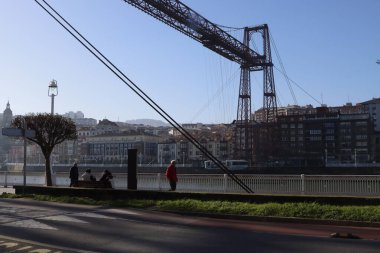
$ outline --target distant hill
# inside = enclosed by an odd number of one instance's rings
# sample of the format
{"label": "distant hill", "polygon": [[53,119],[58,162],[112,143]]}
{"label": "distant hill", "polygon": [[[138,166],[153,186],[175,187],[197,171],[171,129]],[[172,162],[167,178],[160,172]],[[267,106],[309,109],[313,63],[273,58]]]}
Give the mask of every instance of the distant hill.
{"label": "distant hill", "polygon": [[167,123],[160,120],[148,119],[136,119],[134,120],[126,120],[125,123],[132,124],[140,124],[149,126],[158,127],[162,126],[166,127],[171,125]]}

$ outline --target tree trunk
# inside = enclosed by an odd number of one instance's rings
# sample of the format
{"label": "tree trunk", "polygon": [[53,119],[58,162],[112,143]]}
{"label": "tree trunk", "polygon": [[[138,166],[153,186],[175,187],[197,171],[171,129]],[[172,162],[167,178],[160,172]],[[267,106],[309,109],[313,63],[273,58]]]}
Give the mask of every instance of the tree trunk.
{"label": "tree trunk", "polygon": [[45,169],[46,181],[46,185],[48,186],[52,186],[51,167],[50,169],[50,154],[49,154],[45,156]]}

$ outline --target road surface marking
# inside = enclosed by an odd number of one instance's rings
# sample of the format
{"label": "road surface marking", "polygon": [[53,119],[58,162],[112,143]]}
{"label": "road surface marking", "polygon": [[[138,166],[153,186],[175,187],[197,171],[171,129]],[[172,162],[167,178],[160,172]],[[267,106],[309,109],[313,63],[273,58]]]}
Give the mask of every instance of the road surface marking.
{"label": "road surface marking", "polygon": [[85,212],[81,213],[76,213],[70,214],[74,216],[87,217],[93,218],[108,219],[116,219],[116,218],[100,214],[91,212]]}
{"label": "road surface marking", "polygon": [[124,214],[137,215],[141,215],[141,214],[136,212],[127,210],[119,209],[108,209],[104,211],[107,212],[113,213]]}
{"label": "road surface marking", "polygon": [[88,223],[88,222],[71,217],[70,217],[66,215],[55,215],[53,216],[49,216],[37,218],[39,220],[46,220],[61,221],[66,222],[83,223]]}
{"label": "road surface marking", "polygon": [[24,251],[28,249],[31,249],[33,247],[31,246],[27,246],[19,248],[18,248],[14,250],[14,252],[19,251]]}
{"label": "road surface marking", "polygon": [[30,219],[26,220],[21,220],[2,224],[3,226],[20,227],[36,229],[37,229],[56,230],[58,230],[57,229],[53,227],[37,221],[33,219]]}
{"label": "road surface marking", "polygon": [[11,242],[7,242],[1,241],[0,246],[0,247],[11,248],[12,248],[18,245],[18,243]]}
{"label": "road surface marking", "polygon": [[48,253],[53,252],[51,250],[47,249],[37,249],[35,250],[29,251],[29,253]]}

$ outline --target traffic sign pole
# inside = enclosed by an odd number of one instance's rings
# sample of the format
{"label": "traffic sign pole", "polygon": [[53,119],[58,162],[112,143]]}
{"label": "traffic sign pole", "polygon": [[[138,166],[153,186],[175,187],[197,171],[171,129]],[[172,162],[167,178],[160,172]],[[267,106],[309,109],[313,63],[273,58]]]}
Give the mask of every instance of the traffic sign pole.
{"label": "traffic sign pole", "polygon": [[22,117],[23,121],[23,128],[2,128],[2,135],[9,136],[20,137],[22,136],[23,137],[24,145],[24,155],[23,174],[23,193],[25,193],[26,179],[26,171],[27,165],[26,161],[27,141],[27,137],[30,138],[34,138],[35,136],[35,130],[28,130],[27,127],[26,122],[24,117]]}

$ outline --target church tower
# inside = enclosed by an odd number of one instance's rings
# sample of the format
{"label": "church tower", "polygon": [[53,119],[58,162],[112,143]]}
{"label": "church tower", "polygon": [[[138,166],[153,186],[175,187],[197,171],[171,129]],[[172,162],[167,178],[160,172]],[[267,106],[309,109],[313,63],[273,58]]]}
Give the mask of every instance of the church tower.
{"label": "church tower", "polygon": [[13,114],[11,108],[10,110],[10,105],[8,100],[6,107],[6,108],[3,113],[3,120],[2,124],[3,126],[1,127],[10,127],[13,117]]}

